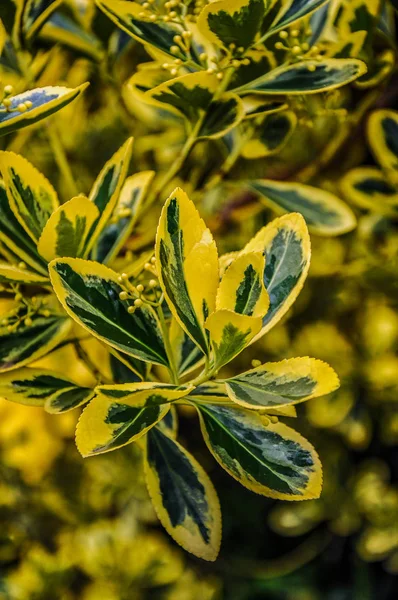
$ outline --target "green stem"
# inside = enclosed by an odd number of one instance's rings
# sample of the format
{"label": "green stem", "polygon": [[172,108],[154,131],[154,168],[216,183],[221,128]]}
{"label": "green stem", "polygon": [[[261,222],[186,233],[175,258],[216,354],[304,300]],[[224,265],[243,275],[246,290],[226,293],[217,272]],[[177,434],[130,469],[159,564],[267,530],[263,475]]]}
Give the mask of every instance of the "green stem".
{"label": "green stem", "polygon": [[160,305],[157,312],[159,319],[164,340],[166,352],[169,364],[169,371],[173,384],[178,385],[179,383],[179,379],[178,372],[176,366],[174,357],[173,350],[170,343],[169,332],[164,316],[163,311]]}
{"label": "green stem", "polygon": [[53,123],[46,125],[46,131],[56,162],[67,187],[68,195],[68,199],[78,195],[79,191],[78,190],[63,147],[60,141],[59,135]]}

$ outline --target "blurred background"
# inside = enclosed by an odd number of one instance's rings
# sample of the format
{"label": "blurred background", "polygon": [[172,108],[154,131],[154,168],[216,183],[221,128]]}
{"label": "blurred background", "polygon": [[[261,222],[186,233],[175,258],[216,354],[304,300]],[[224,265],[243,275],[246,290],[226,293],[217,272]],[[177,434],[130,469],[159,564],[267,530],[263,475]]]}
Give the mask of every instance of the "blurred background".
{"label": "blurred background", "polygon": [[[320,500],[292,503],[270,500],[245,490],[221,470],[204,447],[194,415],[187,409],[180,413],[180,439],[206,468],[219,494],[223,517],[223,543],[218,561],[209,564],[186,554],[167,536],[154,515],[144,484],[139,448],[133,444],[109,454],[82,460],[75,447],[73,436],[78,413],[56,416],[0,399],[0,600],[393,600],[398,597],[398,354],[398,268],[398,218],[374,205],[372,210],[360,209],[345,197],[359,220],[357,229],[339,237],[312,236],[312,260],[310,276],[293,309],[272,331],[227,368],[249,369],[252,359],[264,361],[308,355],[325,360],[335,368],[341,380],[341,388],[333,394],[298,406],[297,427],[318,450],[324,469],[324,486]],[[69,30],[61,18],[44,27],[34,50],[36,85],[66,83],[72,87],[88,79],[92,84],[82,100],[52,116],[51,125],[59,136],[73,174],[73,186],[86,193],[103,164],[130,134],[135,136],[133,171],[168,168],[181,146],[181,130],[147,112],[145,106],[129,96],[123,84],[146,55],[140,44],[125,38],[99,11],[88,15],[92,3],[70,0],[59,14],[69,21]],[[224,253],[239,248],[276,214],[245,192],[230,191],[227,182],[245,175],[304,181],[319,152],[330,142],[334,126],[327,117],[312,118],[316,100],[286,149],[271,157],[251,160],[239,158],[225,185],[205,193],[201,186],[215,169],[220,154],[217,145],[197,145],[180,177],[187,192],[196,189],[201,209]],[[387,78],[379,80],[371,90],[350,89],[328,96],[331,110],[345,108],[342,125],[352,127],[327,161],[311,173],[311,182],[342,196],[341,178],[353,167],[377,165],[367,143],[366,126],[368,115],[376,108],[398,108],[398,74],[392,69]],[[20,152],[46,174],[65,201],[73,195],[68,178],[58,166],[44,126],[36,126],[0,139],[1,148]],[[160,204],[139,221],[127,251],[138,253],[152,240],[160,209]],[[89,376],[71,349],[60,349],[40,364],[53,367],[71,365],[71,374],[83,380]],[[9,57],[2,55],[0,83],[24,87],[21,75],[9,68]],[[11,0],[1,0],[0,17],[8,28],[15,9]],[[86,8],[89,27],[79,26],[75,11]],[[372,45],[376,56],[383,45],[377,37]],[[350,122],[349,115],[360,108],[362,116]],[[2,311],[8,300],[0,298]]]}

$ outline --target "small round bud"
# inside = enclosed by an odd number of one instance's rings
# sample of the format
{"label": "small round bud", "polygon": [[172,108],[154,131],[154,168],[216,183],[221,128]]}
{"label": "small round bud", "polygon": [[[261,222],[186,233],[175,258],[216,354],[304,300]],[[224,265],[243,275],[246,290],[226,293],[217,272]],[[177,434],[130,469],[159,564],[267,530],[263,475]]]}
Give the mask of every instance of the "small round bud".
{"label": "small round bud", "polygon": [[204,62],[205,61],[207,60],[208,56],[206,53],[202,53],[199,55],[199,59]]}
{"label": "small round bud", "polygon": [[27,111],[27,107],[25,103],[20,103],[17,107],[18,112],[23,113]]}
{"label": "small round bud", "polygon": [[146,2],[142,5],[144,9],[148,9],[150,8],[150,4],[147,2]]}
{"label": "small round bud", "polygon": [[18,263],[18,268],[23,269],[27,268],[26,267],[26,263],[22,261]]}
{"label": "small round bud", "polygon": [[242,47],[238,47],[237,50],[238,53],[243,53],[245,49],[243,48],[245,47],[240,46]]}
{"label": "small round bud", "polygon": [[208,68],[206,72],[209,74],[213,74],[215,73],[215,69],[211,68]]}
{"label": "small round bud", "polygon": [[284,44],[281,42],[276,42],[274,46],[276,50],[283,50],[284,48]]}
{"label": "small round bud", "polygon": [[172,46],[170,47],[170,51],[172,54],[176,54],[180,52],[180,50],[178,46]]}
{"label": "small round bud", "polygon": [[170,18],[172,19],[176,17],[177,16],[177,12],[175,11],[171,11],[169,14]]}
{"label": "small round bud", "polygon": [[153,14],[151,14],[149,18],[150,21],[155,22],[157,20],[157,16]]}
{"label": "small round bud", "polygon": [[4,88],[4,93],[7,95],[11,95],[13,93],[14,89],[12,85],[6,85]]}
{"label": "small round bud", "polygon": [[291,37],[295,38],[299,37],[300,33],[300,31],[296,29],[295,29],[290,32]]}
{"label": "small round bud", "polygon": [[119,296],[120,300],[124,301],[127,300],[128,296],[128,293],[125,291],[123,291],[119,293]]}
{"label": "small round bud", "polygon": [[229,45],[229,49],[232,50],[234,50],[236,48],[236,44],[234,43],[230,43]]}
{"label": "small round bud", "polygon": [[181,43],[182,41],[182,37],[179,35],[177,35],[173,37],[173,41],[177,44]]}
{"label": "small round bud", "polygon": [[279,37],[282,39],[287,39],[288,37],[288,32],[284,30],[283,30],[279,33]]}
{"label": "small round bud", "polygon": [[138,14],[139,18],[144,18],[146,17],[146,13],[142,11]]}
{"label": "small round bud", "polygon": [[173,76],[176,76],[178,74],[178,70],[174,68],[170,70],[170,74]]}
{"label": "small round bud", "polygon": [[300,46],[297,45],[293,47],[291,51],[292,53],[293,54],[297,56],[297,55],[301,54],[302,50]]}
{"label": "small round bud", "polygon": [[16,302],[20,302],[21,301],[23,297],[21,293],[17,293],[16,295],[15,293],[15,300]]}
{"label": "small round bud", "polygon": [[163,21],[165,22],[169,22],[171,20],[170,16],[166,15],[164,16],[163,17]]}
{"label": "small round bud", "polygon": [[219,72],[216,76],[218,80],[222,80],[224,76],[223,73]]}
{"label": "small round bud", "polygon": [[238,60],[234,59],[231,64],[235,68],[239,68],[241,63]]}
{"label": "small round bud", "polygon": [[32,326],[33,322],[31,318],[29,317],[27,317],[26,319],[25,317],[24,324],[28,327]]}
{"label": "small round bud", "polygon": [[126,280],[128,279],[128,275],[127,274],[123,272],[120,277],[121,277],[122,280]]}
{"label": "small round bud", "polygon": [[149,263],[145,263],[144,268],[146,270],[148,270],[152,268],[152,265]]}
{"label": "small round bud", "polygon": [[144,286],[141,284],[137,285],[136,288],[138,293],[142,293],[144,290]]}
{"label": "small round bud", "polygon": [[142,306],[143,302],[141,299],[136,299],[134,302],[134,306],[138,308]]}
{"label": "small round bud", "polygon": [[182,35],[185,40],[191,39],[192,37],[192,33],[189,31],[184,31],[182,34]]}
{"label": "small round bud", "polygon": [[246,58],[242,60],[242,64],[246,66],[248,66],[250,64],[250,60],[247,58]]}
{"label": "small round bud", "polygon": [[305,42],[301,44],[301,47],[304,52],[307,52],[308,51],[310,47],[308,42]]}
{"label": "small round bud", "polygon": [[12,103],[11,99],[7,98],[6,97],[3,101],[3,105],[7,108],[9,108],[10,107]]}
{"label": "small round bud", "polygon": [[175,60],[173,61],[175,65],[180,66],[182,64],[182,60],[178,58],[177,59],[173,59]]}
{"label": "small round bud", "polygon": [[42,311],[43,316],[47,318],[50,316],[50,311],[48,309],[44,309],[46,310]]}
{"label": "small round bud", "polygon": [[8,325],[7,330],[9,331],[7,332],[11,332],[13,331],[13,327],[12,325]]}
{"label": "small round bud", "polygon": [[309,64],[307,68],[310,72],[315,72],[316,70],[316,65],[312,64]]}
{"label": "small round bud", "polygon": [[151,258],[151,263],[154,264],[156,263],[156,258],[154,257]]}
{"label": "small round bud", "polygon": [[162,64],[162,68],[167,69],[170,67],[169,63],[166,63],[166,62]]}
{"label": "small round bud", "polygon": [[134,306],[129,306],[127,310],[129,314],[134,314],[136,309],[135,308]]}
{"label": "small round bud", "polygon": [[270,419],[271,423],[275,424],[278,423],[279,420],[277,416],[270,416]]}
{"label": "small round bud", "polygon": [[251,362],[252,366],[255,368],[261,366],[261,361],[257,359],[253,359]]}
{"label": "small round bud", "polygon": [[151,279],[148,284],[150,288],[153,288],[157,286],[157,281],[153,279]]}

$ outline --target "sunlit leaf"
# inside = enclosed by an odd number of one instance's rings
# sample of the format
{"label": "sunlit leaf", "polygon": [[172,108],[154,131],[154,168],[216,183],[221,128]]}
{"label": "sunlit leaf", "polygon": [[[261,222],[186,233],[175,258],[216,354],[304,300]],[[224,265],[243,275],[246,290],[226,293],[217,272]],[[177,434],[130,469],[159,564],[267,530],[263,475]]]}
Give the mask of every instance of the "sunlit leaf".
{"label": "sunlit leaf", "polygon": [[156,315],[152,308],[144,305],[133,314],[128,313],[129,302],[120,300],[119,295],[124,290],[119,281],[117,273],[99,263],[77,259],[60,258],[51,262],[49,266],[51,280],[56,294],[68,314],[76,321],[96,337],[118,350],[139,359],[167,366],[167,359],[162,337]]}
{"label": "sunlit leaf", "polygon": [[286,28],[296,22],[311,14],[329,1],[330,0],[293,0],[291,2],[284,3],[281,10],[263,38],[265,39],[279,31]]}
{"label": "sunlit leaf", "polygon": [[265,265],[265,261],[263,253],[247,253],[239,256],[234,260],[227,269],[222,278],[217,292],[216,305],[217,310],[227,309],[243,315],[258,317],[263,317],[267,312],[269,305],[269,298],[263,282],[263,276]]}
{"label": "sunlit leaf", "polygon": [[172,314],[186,332],[201,349],[204,353],[208,353],[208,342],[204,327],[205,320],[214,309],[218,282],[218,263],[217,248],[210,232],[201,218],[197,210],[186,194],[180,189],[176,189],[168,199],[162,211],[156,238],[156,257],[159,275],[159,280]]}
{"label": "sunlit leaf", "polygon": [[306,357],[302,358],[294,358],[274,363],[266,363],[256,368],[225,380],[226,389],[230,398],[235,402],[247,408],[270,408],[299,403],[313,398],[327,394],[338,388],[339,381],[333,369],[325,363],[316,359]]}
{"label": "sunlit leaf", "polygon": [[245,348],[260,331],[262,325],[262,321],[261,317],[254,317],[234,312],[230,310],[222,309],[214,312],[210,315],[205,324],[206,328],[209,332],[214,355],[214,367],[218,369],[230,361]]}
{"label": "sunlit leaf", "polygon": [[85,252],[91,250],[98,237],[108,222],[114,210],[126,178],[130,162],[133,144],[133,138],[129,138],[125,143],[111,158],[104,166],[93,185],[89,195],[89,199],[97,208],[99,212],[99,216],[97,220],[93,225],[90,232],[89,238]]}
{"label": "sunlit leaf", "polygon": [[57,257],[79,257],[83,254],[88,234],[99,216],[99,212],[94,203],[84,196],[80,195],[61,205],[51,216],[47,222],[39,239],[38,248],[39,252],[48,262]]}
{"label": "sunlit leaf", "polygon": [[292,213],[275,220],[261,230],[257,234],[247,245],[242,252],[264,252],[265,256],[264,284],[270,299],[270,307],[263,319],[263,325],[260,335],[264,334],[276,324],[289,309],[296,299],[303,286],[308,273],[311,253],[309,234],[303,217],[297,213]]}
{"label": "sunlit leaf", "polygon": [[209,450],[222,467],[241,484],[254,492],[274,498],[286,500],[301,500],[319,497],[322,483],[322,474],[320,461],[313,447],[297,432],[281,423],[264,425],[260,417],[249,412],[208,404],[197,407],[200,418],[202,433]]}
{"label": "sunlit leaf", "polygon": [[37,242],[49,217],[59,204],[57,194],[48,180],[30,163],[22,156],[9,152],[0,152],[0,169],[4,182],[10,206],[15,216],[21,225],[32,239]]}
{"label": "sunlit leaf", "polygon": [[2,183],[0,183],[0,240],[13,254],[19,258],[21,262],[25,264],[42,275],[47,276],[48,274],[45,260],[38,254],[37,247],[35,243],[21,226],[10,207],[6,191]]}
{"label": "sunlit leaf", "polygon": [[4,283],[11,282],[18,284],[48,284],[48,278],[26,269],[27,268],[23,269],[17,266],[0,263],[0,283]]}
{"label": "sunlit leaf", "polygon": [[154,171],[144,171],[127,178],[120,192],[119,198],[114,208],[111,221],[102,231],[93,250],[93,258],[105,264],[109,263],[115,257],[126,241],[132,232],[138,216],[142,204],[154,176]]}
{"label": "sunlit leaf", "polygon": [[111,386],[102,386],[98,394],[85,409],[80,417],[76,432],[76,442],[78,450],[84,457],[110,451],[125,445],[140,438],[166,415],[170,407],[170,402],[184,396],[187,388],[164,384],[148,383],[136,383]]}

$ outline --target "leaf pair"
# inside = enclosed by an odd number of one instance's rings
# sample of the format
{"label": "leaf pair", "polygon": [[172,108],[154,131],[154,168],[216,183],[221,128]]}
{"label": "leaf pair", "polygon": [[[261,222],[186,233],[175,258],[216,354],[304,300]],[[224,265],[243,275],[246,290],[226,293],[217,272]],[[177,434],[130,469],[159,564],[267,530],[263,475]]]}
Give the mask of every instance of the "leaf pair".
{"label": "leaf pair", "polygon": [[57,414],[69,411],[90,401],[93,397],[95,393],[93,389],[80,386],[70,379],[61,374],[46,369],[30,368],[20,368],[9,373],[4,373],[0,374],[0,395],[10,401],[16,402],[32,406],[43,406],[48,413]]}

